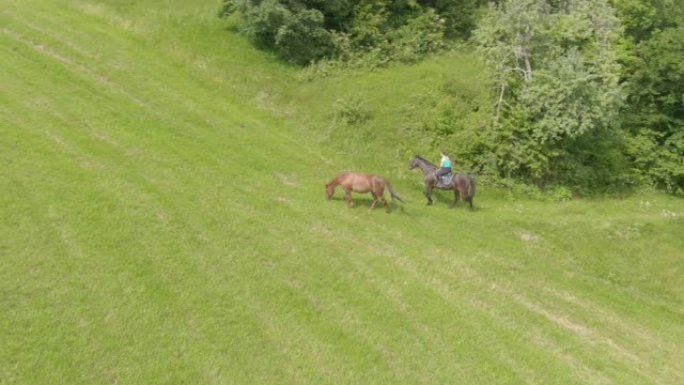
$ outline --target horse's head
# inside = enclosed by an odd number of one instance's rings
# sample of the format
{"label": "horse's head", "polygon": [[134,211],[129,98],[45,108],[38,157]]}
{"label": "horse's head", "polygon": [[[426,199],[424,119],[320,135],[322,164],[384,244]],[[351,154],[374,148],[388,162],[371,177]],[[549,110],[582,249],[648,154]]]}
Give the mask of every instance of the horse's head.
{"label": "horse's head", "polygon": [[409,165],[409,169],[413,169],[419,166],[419,156],[417,155],[415,155]]}
{"label": "horse's head", "polygon": [[326,189],[326,197],[329,201],[331,199],[334,193],[335,185],[331,182],[332,183],[328,183],[325,185]]}

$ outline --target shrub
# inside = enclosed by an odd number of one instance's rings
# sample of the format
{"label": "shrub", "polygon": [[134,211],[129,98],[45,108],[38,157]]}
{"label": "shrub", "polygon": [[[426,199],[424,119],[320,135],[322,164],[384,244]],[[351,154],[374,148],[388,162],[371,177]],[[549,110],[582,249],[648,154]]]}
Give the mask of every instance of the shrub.
{"label": "shrub", "polygon": [[363,1],[333,0],[326,1],[316,0],[224,0],[219,15],[225,17],[238,13],[243,14],[244,24],[242,31],[260,47],[274,50],[285,60],[299,64],[308,64],[322,59],[344,61],[352,66],[375,67],[396,61],[413,62],[420,60],[427,54],[445,48],[447,37],[466,36],[473,24],[474,0],[468,0],[454,4],[448,1],[424,1],[386,0],[369,2]]}
{"label": "shrub", "polygon": [[330,33],[323,28],[324,20],[323,14],[319,11],[312,9],[308,9],[290,16],[286,21],[279,29],[275,37],[275,45],[278,53],[286,60],[298,64],[307,64],[313,61],[332,55],[335,51],[335,47]]}
{"label": "shrub", "polygon": [[288,21],[291,17],[291,12],[276,0],[265,0],[258,6],[248,7],[244,9],[246,23],[243,29],[243,33],[256,43],[259,47],[270,48],[275,47],[277,33]]}
{"label": "shrub", "polygon": [[345,99],[338,99],[335,103],[334,108],[335,120],[348,125],[354,125],[363,123],[367,121],[371,118],[371,111],[366,107],[365,102],[357,98],[349,98]]}

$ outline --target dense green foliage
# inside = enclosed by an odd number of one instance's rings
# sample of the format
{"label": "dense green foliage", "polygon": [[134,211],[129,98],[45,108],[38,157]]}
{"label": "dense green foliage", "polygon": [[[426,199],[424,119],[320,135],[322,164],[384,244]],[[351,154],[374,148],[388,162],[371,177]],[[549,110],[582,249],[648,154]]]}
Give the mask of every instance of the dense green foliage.
{"label": "dense green foliage", "polygon": [[243,17],[245,22],[242,31],[258,45],[272,49],[284,59],[297,64],[306,64],[323,59],[334,59],[346,62],[369,62],[376,66],[389,62],[414,62],[443,47],[448,38],[467,37],[473,25],[474,0],[467,0],[458,2],[435,0],[420,1],[404,0],[383,0],[377,1],[343,0],[328,1],[310,0],[287,1],[283,0],[224,0],[220,15],[226,17],[237,13]]}
{"label": "dense green foliage", "polygon": [[537,184],[560,183],[582,190],[620,183],[619,176],[611,178],[611,174],[621,172],[618,154],[604,150],[612,148],[616,118],[622,101],[615,43],[619,37],[618,21],[606,1],[567,1],[557,5],[538,0],[517,0],[503,2],[497,6],[490,6],[482,19],[474,36],[479,51],[493,70],[498,98],[493,120],[485,129],[491,132],[482,138],[482,149],[493,154],[496,170],[499,176],[529,181]]}
{"label": "dense green foliage", "polygon": [[625,52],[623,56],[624,69],[622,75],[626,85],[626,103],[621,114],[621,122],[627,133],[628,153],[639,176],[646,182],[680,195],[684,194],[684,90],[684,25],[684,5],[681,1],[659,0],[624,0],[615,2],[625,24]]}
{"label": "dense green foliage", "polygon": [[643,171],[643,175],[651,181],[671,192],[684,194],[684,92],[684,27],[655,33],[652,38],[638,45],[638,57],[633,66],[634,72],[629,81],[629,110],[625,111],[624,124],[632,132],[630,152],[634,160],[635,167]]}

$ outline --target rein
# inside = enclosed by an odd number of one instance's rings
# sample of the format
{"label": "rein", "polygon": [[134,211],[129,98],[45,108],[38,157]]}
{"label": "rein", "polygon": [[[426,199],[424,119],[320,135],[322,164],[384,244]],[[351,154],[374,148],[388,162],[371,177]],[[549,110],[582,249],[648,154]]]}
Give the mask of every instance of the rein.
{"label": "rein", "polygon": [[419,168],[425,173],[438,169],[438,167],[432,164],[426,160],[420,157],[416,157],[417,163]]}

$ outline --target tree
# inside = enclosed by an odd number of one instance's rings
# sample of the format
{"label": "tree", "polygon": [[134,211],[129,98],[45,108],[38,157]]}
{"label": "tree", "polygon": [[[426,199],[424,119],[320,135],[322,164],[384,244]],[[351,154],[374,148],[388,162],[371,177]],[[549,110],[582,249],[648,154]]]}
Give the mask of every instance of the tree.
{"label": "tree", "polygon": [[219,16],[226,17],[239,12],[244,18],[244,26],[242,31],[260,47],[274,50],[285,60],[299,64],[304,64],[321,59],[371,61],[376,65],[393,61],[410,62],[418,60],[426,54],[443,49],[447,38],[466,37],[473,26],[474,0],[449,1],[443,0],[292,0],[224,0]]}
{"label": "tree", "polygon": [[625,36],[632,42],[636,44],[644,40],[648,40],[654,32],[669,28],[675,27],[684,15],[684,7],[682,7],[680,0],[612,0],[611,2],[617,11],[625,29]]}
{"label": "tree", "polygon": [[628,80],[629,109],[625,110],[623,114],[624,125],[632,135],[630,153],[636,166],[648,181],[670,192],[683,195],[684,189],[684,27],[666,29],[653,34],[651,38],[638,45],[636,51],[636,60],[633,66],[633,72]]}
{"label": "tree", "polygon": [[612,0],[625,26],[625,37],[621,44],[622,79],[626,90],[626,102],[620,114],[620,120],[629,144],[629,154],[636,174],[645,182],[673,193],[684,195],[684,105],[682,90],[684,86],[684,31],[684,3],[677,0]]}
{"label": "tree", "polygon": [[[571,0],[552,2],[540,0],[509,0],[490,6],[473,35],[473,40],[492,70],[497,86],[498,99],[489,134],[482,136],[490,141],[489,146],[495,153],[498,175],[531,181],[538,184],[563,183],[579,188],[588,188],[611,181],[599,180],[609,173],[597,171],[612,167],[614,153],[609,161],[600,157],[589,158],[580,144],[589,145],[583,138],[613,140],[616,134],[614,123],[622,101],[621,87],[619,83],[619,67],[614,45],[620,35],[619,22],[606,0]],[[595,174],[586,171],[594,168]]]}
{"label": "tree", "polygon": [[434,9],[443,19],[445,24],[445,33],[447,37],[454,38],[468,38],[475,25],[475,21],[473,16],[477,8],[477,2],[474,0],[461,0],[457,1],[451,0],[418,0],[421,5]]}
{"label": "tree", "polygon": [[284,59],[297,64],[306,64],[330,55],[336,50],[330,33],[323,27],[324,21],[324,16],[320,11],[313,9],[306,9],[295,14],[288,18],[284,25],[279,28],[275,38],[275,44],[280,54]]}

